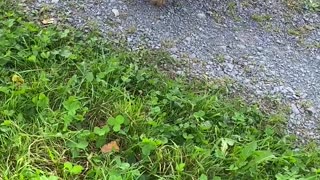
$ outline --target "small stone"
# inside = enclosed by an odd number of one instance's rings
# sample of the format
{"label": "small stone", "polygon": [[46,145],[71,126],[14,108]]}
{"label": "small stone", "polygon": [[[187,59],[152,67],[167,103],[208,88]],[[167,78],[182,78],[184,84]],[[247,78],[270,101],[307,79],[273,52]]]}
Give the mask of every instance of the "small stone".
{"label": "small stone", "polygon": [[291,104],[291,109],[294,114],[300,114],[300,112],[296,105],[295,104]]}
{"label": "small stone", "polygon": [[228,72],[230,73],[226,73],[228,74],[232,77],[235,78],[237,76],[237,72],[233,71]]}
{"label": "small stone", "polygon": [[293,97],[296,101],[297,100],[301,98],[295,94],[294,93]]}
{"label": "small stone", "polygon": [[120,14],[118,9],[112,9],[112,11],[116,18],[117,17],[120,15]]}
{"label": "small stone", "polygon": [[222,51],[225,52],[227,51],[227,46],[219,46]]}
{"label": "small stone", "polygon": [[54,3],[58,3],[60,1],[58,0],[53,0],[50,2]]}
{"label": "small stone", "polygon": [[185,73],[183,71],[179,70],[175,72],[177,73],[175,74],[181,75],[185,75]]}
{"label": "small stone", "polygon": [[315,59],[320,60],[320,56],[319,55],[315,57],[317,58]]}
{"label": "small stone", "polygon": [[196,58],[196,56],[193,52],[189,57],[189,58],[194,59]]}
{"label": "small stone", "polygon": [[178,51],[178,48],[174,47],[169,49],[171,50],[169,51],[176,52]]}
{"label": "small stone", "polygon": [[245,84],[249,84],[251,80],[250,79],[246,79],[243,81]]}
{"label": "small stone", "polygon": [[236,46],[238,46],[238,48],[243,49],[247,48],[246,47],[246,46],[240,44]]}
{"label": "small stone", "polygon": [[258,90],[257,89],[256,94],[260,96],[263,95],[263,91]]}
{"label": "small stone", "polygon": [[177,55],[173,54],[171,55],[170,55],[173,59],[177,59],[179,57]]}
{"label": "small stone", "polygon": [[234,65],[230,63],[226,63],[226,67],[227,66],[229,70],[233,70],[234,66]]}
{"label": "small stone", "polygon": [[307,108],[306,107],[307,112],[309,112],[311,114],[315,114],[316,113],[316,109],[312,106]]}
{"label": "small stone", "polygon": [[199,13],[198,12],[197,17],[201,19],[205,19],[206,17],[207,16],[203,13]]}
{"label": "small stone", "polygon": [[293,94],[295,94],[294,90],[290,87],[285,88],[287,89],[287,91]]}
{"label": "small stone", "polygon": [[302,93],[300,96],[301,99],[305,99],[307,96],[307,94],[306,93]]}
{"label": "small stone", "polygon": [[232,60],[232,57],[228,55],[224,55],[224,59],[229,61]]}
{"label": "small stone", "polygon": [[257,47],[257,50],[261,52],[262,50],[263,52],[263,47]]}

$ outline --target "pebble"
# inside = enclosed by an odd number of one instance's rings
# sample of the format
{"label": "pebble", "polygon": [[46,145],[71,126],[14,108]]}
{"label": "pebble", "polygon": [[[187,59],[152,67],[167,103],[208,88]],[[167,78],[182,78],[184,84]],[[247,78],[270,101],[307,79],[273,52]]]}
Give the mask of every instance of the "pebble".
{"label": "pebble", "polygon": [[293,113],[297,115],[298,114],[300,114],[300,112],[298,108],[295,104],[291,104],[291,109]]}
{"label": "pebble", "polygon": [[226,66],[229,68],[227,69],[232,71],[234,67],[235,66],[231,63],[226,63]]}
{"label": "pebble", "polygon": [[205,19],[206,17],[205,13],[199,13],[198,12],[197,17],[201,19]]}
{"label": "pebble", "polygon": [[263,52],[263,47],[257,47],[257,50],[261,52],[262,50]]}
{"label": "pebble", "polygon": [[118,17],[120,14],[118,9],[112,9],[112,11],[115,17]]}
{"label": "pebble", "polygon": [[244,45],[240,44],[236,46],[241,49],[245,49],[247,47]]}
{"label": "pebble", "polygon": [[316,113],[316,109],[312,106],[305,109],[309,112],[309,113],[314,114]]}

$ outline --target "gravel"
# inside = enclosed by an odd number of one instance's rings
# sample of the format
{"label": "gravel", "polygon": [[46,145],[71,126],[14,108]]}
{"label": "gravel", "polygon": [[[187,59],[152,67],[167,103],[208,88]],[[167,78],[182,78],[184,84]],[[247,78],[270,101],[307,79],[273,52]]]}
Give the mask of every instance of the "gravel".
{"label": "gravel", "polygon": [[[158,8],[153,6],[146,0],[80,0],[76,1],[42,0],[35,0],[31,4],[29,1],[25,7],[27,12],[40,12],[43,8],[47,9],[45,16],[53,17],[62,22],[66,22],[83,29],[91,29],[96,28],[107,36],[112,34],[126,39],[129,46],[134,50],[142,46],[157,49],[165,49],[176,59],[183,64],[189,63],[190,69],[181,68],[176,70],[177,74],[183,74],[190,73],[196,76],[213,78],[222,77],[230,78],[250,91],[254,97],[259,98],[263,96],[280,97],[283,102],[288,103],[292,111],[287,126],[288,132],[297,135],[302,143],[312,140],[320,141],[320,133],[318,133],[320,100],[320,14],[307,11],[299,13],[289,9],[283,2],[275,0],[260,1],[214,0],[191,0],[169,1],[165,7]],[[44,18],[43,14],[38,18]]]}

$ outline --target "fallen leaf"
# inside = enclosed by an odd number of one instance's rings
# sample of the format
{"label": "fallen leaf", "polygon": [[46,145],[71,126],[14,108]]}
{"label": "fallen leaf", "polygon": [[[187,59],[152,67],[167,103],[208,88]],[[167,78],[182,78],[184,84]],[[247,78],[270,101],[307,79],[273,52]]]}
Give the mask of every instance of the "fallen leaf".
{"label": "fallen leaf", "polygon": [[106,144],[105,145],[101,147],[101,152],[104,153],[108,153],[114,151],[119,152],[120,150],[119,146],[118,145],[117,141],[111,141],[110,143]]}
{"label": "fallen leaf", "polygon": [[49,19],[44,19],[42,20],[42,24],[46,25],[55,23],[55,19],[53,18],[47,18]]}
{"label": "fallen leaf", "polygon": [[20,85],[24,83],[24,79],[20,76],[16,74],[15,73],[12,77],[12,82],[18,85]]}

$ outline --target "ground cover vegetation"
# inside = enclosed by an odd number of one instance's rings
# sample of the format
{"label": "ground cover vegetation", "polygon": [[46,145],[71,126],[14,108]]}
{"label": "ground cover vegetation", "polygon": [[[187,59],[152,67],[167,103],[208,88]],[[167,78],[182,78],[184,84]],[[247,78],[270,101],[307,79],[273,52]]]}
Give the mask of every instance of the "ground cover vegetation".
{"label": "ground cover vegetation", "polygon": [[161,63],[172,60],[163,53],[146,50],[131,52],[115,45],[94,34],[88,35],[74,29],[52,25],[44,26],[30,20],[13,7],[12,2],[3,0],[0,3],[0,159],[0,179],[39,179],[43,180],[66,179],[183,179],[276,179],[280,180],[303,179],[319,179],[320,167],[320,156],[317,145],[295,146],[294,139],[284,133],[285,116],[282,112],[274,113],[265,110],[258,104],[245,103],[242,98],[229,94],[228,87],[218,83],[198,81],[188,81],[182,77],[172,78],[158,68]]}

